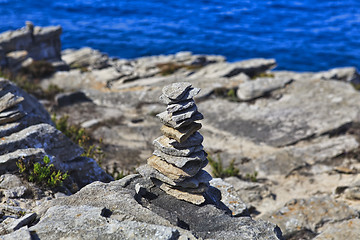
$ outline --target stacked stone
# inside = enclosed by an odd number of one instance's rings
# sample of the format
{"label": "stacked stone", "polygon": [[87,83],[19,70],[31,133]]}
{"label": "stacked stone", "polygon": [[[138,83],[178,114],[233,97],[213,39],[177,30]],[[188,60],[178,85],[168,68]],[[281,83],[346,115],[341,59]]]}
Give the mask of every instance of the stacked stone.
{"label": "stacked stone", "polygon": [[211,177],[206,171],[201,169],[207,165],[207,155],[202,146],[203,136],[197,131],[203,126],[195,121],[203,119],[203,115],[198,110],[193,98],[199,93],[200,89],[191,87],[193,86],[187,82],[181,82],[172,84],[163,88],[160,100],[162,103],[167,104],[167,110],[157,115],[164,125],[160,128],[163,135],[153,141],[155,149],[152,156],[147,160],[148,164],[138,169],[142,175],[152,178],[160,187],[165,192],[177,198],[196,204],[200,204],[205,202],[204,194],[208,188]]}

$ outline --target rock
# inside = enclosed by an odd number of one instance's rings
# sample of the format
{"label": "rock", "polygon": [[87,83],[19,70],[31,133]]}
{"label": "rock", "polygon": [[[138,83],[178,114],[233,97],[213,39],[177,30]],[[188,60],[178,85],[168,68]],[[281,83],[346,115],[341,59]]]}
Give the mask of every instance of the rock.
{"label": "rock", "polygon": [[356,218],[358,219],[352,219],[338,223],[334,224],[329,224],[329,225],[324,231],[314,238],[314,240],[330,240],[357,239],[360,235],[360,219]]}
{"label": "rock", "polygon": [[60,239],[64,238],[81,239],[145,239],[176,239],[180,234],[178,230],[174,228],[166,226],[161,226],[147,223],[128,220],[118,220],[110,217],[112,213],[108,208],[109,215],[106,215],[106,208],[96,207],[83,205],[81,206],[55,206],[50,208],[42,218],[38,224],[30,228],[31,233],[41,239]]}
{"label": "rock", "polygon": [[[170,239],[194,239],[198,238],[209,239],[222,239],[224,235],[229,239],[251,239],[282,239],[280,230],[273,224],[261,220],[257,221],[253,220],[249,217],[232,218],[224,211],[211,204],[200,205],[200,206],[179,200],[157,188],[145,187],[152,191],[135,200],[135,186],[139,184],[146,186],[148,181],[138,175],[132,175],[123,179],[106,184],[98,182],[91,183],[72,196],[53,200],[39,206],[40,222],[30,228],[31,233],[40,239],[55,238],[76,238],[91,239],[96,236],[105,239]],[[62,231],[55,230],[62,229]]]}
{"label": "rock", "polygon": [[174,141],[174,140],[169,138],[165,136],[161,136],[153,141],[153,144],[156,149],[169,155],[171,155],[181,157],[185,157],[195,152],[199,152],[199,151],[203,150],[203,145],[202,147],[201,142],[197,145],[185,148],[184,148],[182,144],[182,148],[176,148],[170,143]]}
{"label": "rock", "polygon": [[174,129],[178,129],[189,125],[193,123],[195,121],[201,120],[204,118],[202,114],[201,113],[196,111],[192,116],[190,112],[191,117],[188,118],[183,120],[177,121],[172,120],[172,115],[171,115],[166,111],[163,112],[156,115],[164,125],[168,126]]}
{"label": "rock", "polygon": [[82,68],[89,67],[92,69],[101,69],[105,68],[109,66],[109,57],[105,54],[102,53],[97,50],[92,49],[88,47],[85,47],[77,50],[71,49],[67,49],[63,51],[62,52],[62,58],[70,67],[75,68]]}
{"label": "rock", "polygon": [[238,194],[232,185],[224,181],[220,178],[215,178],[210,181],[210,185],[220,190],[221,192],[221,200],[231,211],[232,216],[238,217],[240,216],[247,215],[248,213],[248,206],[243,202],[240,194]]}
{"label": "rock", "polygon": [[[161,130],[161,133],[165,135],[167,137],[175,140],[180,143],[182,143],[186,141],[191,136],[195,134],[197,130],[198,130],[203,126],[199,123],[193,123],[189,125],[178,129],[174,129],[165,125],[162,126],[160,130]],[[189,139],[188,143],[190,141]]]}
{"label": "rock", "polygon": [[205,151],[202,150],[198,152],[195,152],[187,156],[183,156],[185,157],[171,155],[161,151],[157,150],[156,150],[152,153],[155,155],[178,167],[182,167],[186,164],[190,162],[196,161],[199,162],[205,162],[206,160],[207,155]]}
{"label": "rock", "polygon": [[23,227],[24,226],[28,225],[34,221],[37,215],[36,213],[30,213],[14,221],[9,225],[11,226],[7,226],[10,231],[15,231]]}
{"label": "rock", "polygon": [[194,101],[190,99],[191,100],[188,100],[172,104],[169,104],[167,107],[167,112],[172,113],[184,110],[189,108],[193,106],[194,106],[195,102]]}
{"label": "rock", "polygon": [[[204,124],[228,133],[235,136],[243,137],[256,143],[264,143],[268,145],[278,147],[293,144],[301,140],[335,131],[346,125],[356,121],[360,108],[357,102],[360,101],[360,95],[355,91],[351,85],[342,82],[318,80],[304,80],[300,81],[295,81],[282,93],[282,97],[278,100],[259,100],[254,104],[250,105],[245,103],[234,103],[219,99],[210,100],[198,103],[198,107],[206,117]],[[329,114],[329,112],[336,113],[337,114]]]}
{"label": "rock", "polygon": [[0,237],[1,240],[12,240],[16,239],[27,240],[31,240],[32,238],[29,230],[27,226],[25,226],[14,232],[1,236]]}
{"label": "rock", "polygon": [[312,197],[308,199],[294,199],[286,203],[285,206],[272,213],[267,217],[263,218],[279,225],[283,232],[284,237],[289,236],[300,230],[309,229],[314,232],[317,232],[317,229],[328,222],[338,222],[357,217],[358,216],[358,212],[351,208],[343,202],[334,200],[329,197]]}
{"label": "rock", "polygon": [[178,190],[174,188],[169,187],[168,185],[163,183],[163,184],[160,185],[160,189],[161,189],[168,194],[178,199],[183,200],[189,202],[193,204],[199,205],[205,202],[205,198],[202,193],[197,193],[199,194],[194,193],[190,193],[183,190],[183,191]]}
{"label": "rock", "polygon": [[208,65],[197,72],[190,77],[191,79],[210,78],[219,78],[223,77],[228,78],[233,77],[241,73],[245,73],[247,75],[251,77],[258,75],[260,73],[270,70],[276,66],[276,61],[273,59],[262,59],[251,59],[237,62],[233,63],[220,63]]}
{"label": "rock", "polygon": [[61,53],[60,55],[61,47],[60,36],[62,32],[62,28],[59,26],[39,27],[35,27],[31,24],[26,27],[17,30],[4,32],[0,34],[0,46],[6,59],[0,59],[1,66],[13,69],[15,70],[19,68],[23,62],[30,58],[34,60],[46,60],[50,61],[61,62]]}
{"label": "rock", "polygon": [[[97,164],[93,159],[79,157],[84,150],[75,144],[58,130],[54,128],[49,115],[40,103],[34,98],[30,96],[14,85],[9,82],[4,80],[0,80],[0,97],[3,108],[16,106],[17,111],[20,115],[16,118],[3,113],[9,112],[7,108],[0,113],[3,114],[5,120],[12,124],[0,124],[0,131],[1,136],[0,147],[0,165],[1,167],[0,174],[17,170],[16,162],[22,157],[24,161],[35,157],[34,161],[42,161],[43,156],[48,155],[55,167],[59,170],[73,172],[71,178],[81,187],[91,182],[99,180],[102,181],[108,181],[113,180]],[[25,189],[19,188],[7,192],[8,196],[19,197],[25,193]],[[85,171],[78,171],[82,169]]]}
{"label": "rock", "polygon": [[[181,96],[181,99],[174,100],[169,98],[165,95],[164,94],[160,96],[160,102],[161,102],[168,105],[171,104],[172,104],[187,100],[190,100],[196,96],[200,91],[200,89],[198,88],[188,88],[188,90],[180,95],[178,96]],[[174,84],[176,84],[175,82]]]}
{"label": "rock", "polygon": [[84,93],[80,91],[75,91],[77,92],[67,93],[61,93],[56,95],[55,97],[55,101],[58,107],[62,107],[68,105],[70,105],[75,103],[91,101]]}
{"label": "rock", "polygon": [[292,81],[292,79],[280,78],[259,78],[254,80],[245,82],[240,84],[238,87],[237,93],[237,97],[241,100],[247,101],[252,100],[256,98],[261,97],[266,94],[274,90],[281,88],[285,87],[284,86]]}
{"label": "rock", "polygon": [[180,83],[175,83],[164,87],[162,91],[165,96],[166,97],[174,101],[178,101],[181,100],[189,88],[192,86],[191,83],[187,82],[178,82]]}
{"label": "rock", "polygon": [[319,73],[314,74],[313,78],[316,79],[332,80],[336,80],[348,82],[353,82],[355,83],[360,81],[360,76],[355,67],[344,67],[342,68],[337,68],[331,69],[327,71],[317,72]]}

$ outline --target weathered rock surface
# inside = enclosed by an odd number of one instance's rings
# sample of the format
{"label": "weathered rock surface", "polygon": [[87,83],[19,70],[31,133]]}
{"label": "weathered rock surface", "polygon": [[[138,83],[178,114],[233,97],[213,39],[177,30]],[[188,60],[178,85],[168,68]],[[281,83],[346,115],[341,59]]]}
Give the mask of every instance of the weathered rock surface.
{"label": "weathered rock surface", "polygon": [[15,70],[21,67],[26,61],[41,60],[46,60],[54,63],[54,65],[60,68],[64,68],[65,66],[61,59],[61,47],[60,36],[62,32],[61,26],[55,26],[43,27],[33,26],[32,22],[27,22],[24,28],[12,31],[8,31],[0,34],[0,46],[2,54],[0,54],[0,66],[9,68]]}
{"label": "weathered rock surface", "polygon": [[112,182],[108,184],[97,182],[88,185],[72,196],[56,199],[38,207],[41,218],[39,223],[30,228],[31,234],[41,239],[66,237],[82,239],[96,239],[96,236],[108,239],[195,239],[196,237],[216,239],[223,239],[224,235],[228,239],[281,239],[281,234],[278,228],[274,225],[264,221],[255,221],[248,217],[233,218],[227,215],[225,211],[217,208],[210,204],[199,206],[184,202],[166,194],[159,190],[142,196],[135,193],[135,184],[148,185],[146,181],[138,175],[131,175],[121,180]]}
{"label": "weathered rock surface", "polygon": [[356,218],[358,219],[352,219],[335,224],[330,224],[327,229],[313,239],[317,240],[328,240],[357,239],[360,235],[360,219]]}
{"label": "weathered rock surface", "polygon": [[[25,161],[30,158],[37,157],[37,161],[41,161],[43,156],[48,155],[55,167],[64,172],[68,171],[70,172],[75,171],[78,173],[73,175],[73,180],[81,187],[93,181],[99,180],[106,181],[110,181],[111,177],[106,174],[96,163],[94,160],[80,157],[83,150],[72,142],[63,134],[54,127],[49,115],[40,103],[35,99],[8,81],[1,79],[0,97],[2,104],[2,114],[10,109],[14,109],[15,105],[18,106],[18,110],[21,114],[18,118],[4,115],[7,120],[0,125],[1,140],[0,143],[0,156],[1,174],[17,170],[16,162],[22,157]],[[83,169],[87,171],[77,171]]]}
{"label": "weathered rock surface", "polygon": [[317,229],[328,222],[338,222],[358,217],[359,213],[342,202],[334,200],[329,197],[313,197],[308,199],[295,199],[289,202],[283,207],[268,216],[268,220],[279,225],[282,230],[285,237],[293,235],[298,231],[307,229],[317,233]]}

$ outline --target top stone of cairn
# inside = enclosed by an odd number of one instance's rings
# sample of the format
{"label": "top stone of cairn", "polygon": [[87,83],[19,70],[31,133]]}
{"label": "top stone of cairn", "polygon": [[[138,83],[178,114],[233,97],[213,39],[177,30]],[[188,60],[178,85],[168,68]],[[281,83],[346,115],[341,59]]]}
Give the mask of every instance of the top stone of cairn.
{"label": "top stone of cairn", "polygon": [[187,82],[178,82],[164,87],[162,91],[163,94],[168,98],[172,100],[177,101],[181,100],[184,95],[191,86],[191,83]]}

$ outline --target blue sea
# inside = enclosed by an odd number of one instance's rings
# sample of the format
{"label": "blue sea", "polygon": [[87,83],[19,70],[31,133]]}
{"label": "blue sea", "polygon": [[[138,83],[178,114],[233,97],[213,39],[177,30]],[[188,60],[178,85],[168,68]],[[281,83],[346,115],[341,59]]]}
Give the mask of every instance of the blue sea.
{"label": "blue sea", "polygon": [[278,61],[278,70],[316,71],[345,66],[354,66],[360,69],[360,0],[306,0],[300,1],[278,0],[168,0],[119,0],[66,0],[62,1],[40,0],[0,0],[0,31],[12,30],[24,26],[27,19],[40,26],[59,25],[63,26],[62,43],[63,49],[87,46],[97,49],[114,57],[125,58],[134,58],[142,56],[175,53],[179,51],[191,51],[197,54],[217,54],[224,55],[228,61],[236,61],[255,57],[274,58]]}

